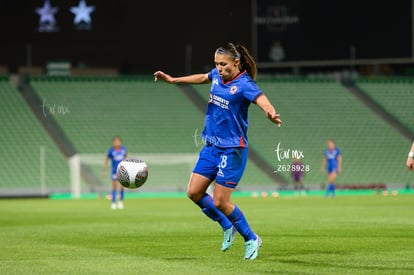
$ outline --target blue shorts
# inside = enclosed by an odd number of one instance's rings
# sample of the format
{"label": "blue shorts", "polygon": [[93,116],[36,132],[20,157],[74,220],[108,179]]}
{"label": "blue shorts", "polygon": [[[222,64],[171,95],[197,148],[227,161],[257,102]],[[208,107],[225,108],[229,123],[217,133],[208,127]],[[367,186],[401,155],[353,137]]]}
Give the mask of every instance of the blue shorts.
{"label": "blue shorts", "polygon": [[328,166],[326,169],[327,174],[336,173],[336,174],[338,173],[338,169],[339,168],[335,167]]}
{"label": "blue shorts", "polygon": [[192,173],[196,173],[206,177],[213,181],[214,180],[221,185],[230,188],[235,188],[238,184],[244,172],[246,166],[248,155],[248,148],[242,148],[238,147],[234,148],[221,148],[208,144],[200,151],[199,158]]}

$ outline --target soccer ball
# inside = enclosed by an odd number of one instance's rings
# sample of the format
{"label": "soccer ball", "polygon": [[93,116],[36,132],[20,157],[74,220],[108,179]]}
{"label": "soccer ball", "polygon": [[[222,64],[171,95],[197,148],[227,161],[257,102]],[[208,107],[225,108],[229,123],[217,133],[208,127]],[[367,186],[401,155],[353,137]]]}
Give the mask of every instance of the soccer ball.
{"label": "soccer ball", "polygon": [[135,159],[128,158],[120,162],[117,168],[117,176],[119,183],[123,186],[127,188],[133,189],[138,188],[143,185],[146,181],[148,176],[148,169],[147,165],[144,161]]}

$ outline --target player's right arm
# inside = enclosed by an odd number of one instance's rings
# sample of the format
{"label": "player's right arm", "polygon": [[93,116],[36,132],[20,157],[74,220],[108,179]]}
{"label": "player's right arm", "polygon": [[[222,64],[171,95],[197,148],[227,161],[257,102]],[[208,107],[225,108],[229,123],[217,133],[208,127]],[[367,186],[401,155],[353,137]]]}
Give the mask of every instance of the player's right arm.
{"label": "player's right arm", "polygon": [[325,171],[326,163],[327,163],[326,158],[325,156],[322,161],[321,170],[323,173]]}
{"label": "player's right arm", "polygon": [[154,81],[162,80],[168,83],[173,84],[201,84],[208,83],[211,81],[208,77],[208,73],[206,74],[196,74],[180,77],[173,77],[161,71],[156,71],[154,74]]}
{"label": "player's right arm", "polygon": [[107,169],[109,160],[109,158],[110,157],[106,156],[103,166],[103,170],[102,175],[104,177],[106,177],[107,173]]}

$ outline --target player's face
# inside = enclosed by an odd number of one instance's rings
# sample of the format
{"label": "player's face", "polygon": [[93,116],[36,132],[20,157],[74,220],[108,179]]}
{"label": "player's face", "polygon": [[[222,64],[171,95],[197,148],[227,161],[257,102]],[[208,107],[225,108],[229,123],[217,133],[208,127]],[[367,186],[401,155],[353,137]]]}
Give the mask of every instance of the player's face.
{"label": "player's face", "polygon": [[217,54],[216,52],[215,57],[215,64],[218,71],[223,80],[226,81],[230,80],[236,77],[240,70],[239,69],[240,60],[238,59],[234,59],[228,55],[226,54]]}
{"label": "player's face", "polygon": [[327,143],[327,146],[329,150],[333,150],[335,147],[335,143],[333,141],[329,140]]}
{"label": "player's face", "polygon": [[121,140],[119,138],[115,138],[112,143],[112,146],[116,148],[117,148],[121,147],[122,143],[121,145]]}

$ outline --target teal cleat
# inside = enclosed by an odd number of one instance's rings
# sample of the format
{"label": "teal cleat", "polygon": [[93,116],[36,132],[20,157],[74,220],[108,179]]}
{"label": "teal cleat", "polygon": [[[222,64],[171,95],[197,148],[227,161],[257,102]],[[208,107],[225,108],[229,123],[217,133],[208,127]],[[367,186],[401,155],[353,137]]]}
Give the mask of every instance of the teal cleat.
{"label": "teal cleat", "polygon": [[245,260],[254,260],[256,259],[258,255],[258,251],[262,244],[262,242],[261,238],[257,235],[256,236],[256,240],[250,240],[245,243]]}
{"label": "teal cleat", "polygon": [[232,245],[234,241],[236,232],[236,230],[234,226],[232,226],[232,227],[226,230],[224,230],[224,239],[223,241],[221,250],[224,252],[228,250]]}

